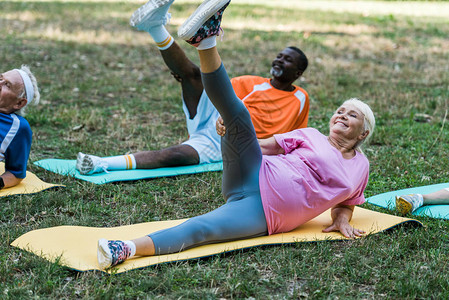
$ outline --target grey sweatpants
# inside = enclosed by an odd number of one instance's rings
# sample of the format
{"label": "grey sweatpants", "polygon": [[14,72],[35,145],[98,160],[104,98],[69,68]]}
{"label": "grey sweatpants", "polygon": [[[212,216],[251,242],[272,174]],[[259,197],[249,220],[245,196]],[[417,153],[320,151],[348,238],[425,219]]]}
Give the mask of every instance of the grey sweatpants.
{"label": "grey sweatpants", "polygon": [[226,135],[222,138],[221,145],[223,165],[222,192],[227,202],[220,207],[208,213],[192,218],[177,226],[159,231],[148,235],[153,240],[156,250],[156,254],[164,254],[176,252],[205,244],[262,236],[267,234],[267,226],[259,189],[259,172],[262,156],[253,125],[248,111],[240,99],[236,96],[224,66],[221,65],[218,70],[211,73],[203,73],[202,78],[206,93],[222,117],[226,128]]}

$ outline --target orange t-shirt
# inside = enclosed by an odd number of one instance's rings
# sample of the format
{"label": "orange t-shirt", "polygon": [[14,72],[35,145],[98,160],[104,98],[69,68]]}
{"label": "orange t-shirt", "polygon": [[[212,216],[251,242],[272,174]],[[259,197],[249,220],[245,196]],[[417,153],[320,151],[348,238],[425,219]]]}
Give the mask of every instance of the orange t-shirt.
{"label": "orange t-shirt", "polygon": [[307,92],[302,88],[295,86],[295,90],[288,92],[274,88],[270,83],[270,79],[257,76],[246,75],[230,79],[236,94],[244,103],[250,114],[258,138],[267,138],[277,134],[289,132],[295,129],[307,127],[309,108],[309,98]]}

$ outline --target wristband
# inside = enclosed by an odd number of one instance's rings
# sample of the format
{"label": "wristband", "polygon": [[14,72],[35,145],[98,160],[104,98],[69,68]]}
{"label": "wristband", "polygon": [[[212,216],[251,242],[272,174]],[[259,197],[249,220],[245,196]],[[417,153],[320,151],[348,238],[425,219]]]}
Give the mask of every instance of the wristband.
{"label": "wristband", "polygon": [[0,177],[0,190],[4,188],[4,185],[5,187],[4,181],[2,177]]}

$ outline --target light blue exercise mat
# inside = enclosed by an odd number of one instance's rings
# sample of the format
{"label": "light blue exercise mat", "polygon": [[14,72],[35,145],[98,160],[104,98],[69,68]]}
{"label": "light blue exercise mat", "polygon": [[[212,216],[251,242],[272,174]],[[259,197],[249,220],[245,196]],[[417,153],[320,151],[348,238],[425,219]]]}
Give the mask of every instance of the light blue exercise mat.
{"label": "light blue exercise mat", "polygon": [[76,163],[76,160],[53,159],[45,159],[33,163],[34,164],[47,170],[58,174],[71,176],[79,179],[97,184],[101,184],[119,181],[128,181],[153,178],[166,177],[216,171],[220,171],[223,169],[222,162],[186,166],[172,167],[153,169],[139,169],[131,170],[109,171],[106,173],[99,173],[87,176],[81,175],[75,167]]}
{"label": "light blue exercise mat", "polygon": [[[373,196],[368,198],[366,202],[389,209],[394,210],[395,208],[395,197],[400,195],[413,194],[419,193],[420,194],[426,194],[434,192],[449,187],[449,183],[443,183],[439,184],[417,187],[388,192]],[[411,214],[421,216],[426,216],[434,218],[445,219],[449,219],[449,205],[430,205],[426,206],[422,206]]]}

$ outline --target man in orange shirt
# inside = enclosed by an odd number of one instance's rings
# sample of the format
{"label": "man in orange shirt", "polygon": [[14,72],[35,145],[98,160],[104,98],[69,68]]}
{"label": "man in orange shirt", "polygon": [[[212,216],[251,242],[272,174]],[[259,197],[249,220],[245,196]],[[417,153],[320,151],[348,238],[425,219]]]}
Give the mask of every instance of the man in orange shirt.
{"label": "man in orange shirt", "polygon": [[[183,103],[183,109],[185,113],[189,139],[181,144],[155,151],[144,151],[136,153],[109,157],[101,157],[78,153],[76,168],[85,175],[111,170],[138,169],[150,169],[164,167],[191,165],[221,161],[220,136],[216,133],[224,134],[224,125],[217,123],[217,130],[215,124],[219,115],[204,91],[199,68],[187,58],[184,52],[174,40],[165,27],[170,17],[168,10],[174,0],[150,0],[132,14],[130,24],[140,30],[148,32],[154,39],[164,61],[177,81],[181,83]],[[272,63],[270,72],[273,78],[266,78],[250,75],[233,78],[232,84],[237,96],[243,101],[249,112],[258,138],[268,138],[274,134],[287,132],[295,129],[307,127],[309,107],[308,92],[292,83],[301,76],[308,66],[308,59],[301,50],[295,47],[287,47],[279,53]]]}

